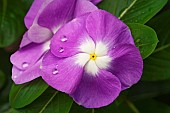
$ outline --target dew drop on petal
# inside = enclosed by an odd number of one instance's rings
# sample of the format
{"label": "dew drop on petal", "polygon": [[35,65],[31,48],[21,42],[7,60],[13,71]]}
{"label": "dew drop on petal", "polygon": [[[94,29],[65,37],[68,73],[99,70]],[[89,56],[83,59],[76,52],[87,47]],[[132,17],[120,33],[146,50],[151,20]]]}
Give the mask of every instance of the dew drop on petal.
{"label": "dew drop on petal", "polygon": [[59,71],[56,69],[54,69],[52,73],[54,75],[58,74]]}
{"label": "dew drop on petal", "polygon": [[61,39],[62,42],[65,42],[69,39],[65,36],[62,36]]}
{"label": "dew drop on petal", "polygon": [[16,76],[12,77],[15,79],[18,77]]}
{"label": "dew drop on petal", "polygon": [[41,70],[43,68],[41,64],[39,67]]}
{"label": "dew drop on petal", "polygon": [[55,68],[58,68],[58,65],[56,65]]}
{"label": "dew drop on petal", "polygon": [[64,48],[60,47],[59,52],[62,53],[64,52]]}
{"label": "dew drop on petal", "polygon": [[26,68],[30,65],[26,62],[24,62],[22,65],[23,68]]}

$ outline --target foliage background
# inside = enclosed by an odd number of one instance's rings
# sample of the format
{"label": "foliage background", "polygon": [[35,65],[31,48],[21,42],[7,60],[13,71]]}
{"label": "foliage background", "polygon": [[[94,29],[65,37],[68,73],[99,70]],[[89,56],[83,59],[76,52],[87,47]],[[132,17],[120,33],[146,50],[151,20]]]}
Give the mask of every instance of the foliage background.
{"label": "foliage background", "polygon": [[68,95],[64,94],[53,89],[43,82],[42,78],[39,78],[29,83],[21,85],[16,85],[12,82],[11,77],[11,70],[12,66],[10,62],[10,55],[18,49],[22,36],[26,30],[23,19],[27,12],[33,0],[0,0],[0,113],[170,113],[170,1],[164,0],[103,0],[103,2],[99,4],[99,8],[104,9],[112,13],[118,17],[125,22],[129,26],[132,31],[136,45],[140,50],[141,53],[144,60],[144,70],[142,78],[140,82],[129,89],[121,93],[118,99],[117,99],[109,106],[98,109],[86,109],[77,105]]}

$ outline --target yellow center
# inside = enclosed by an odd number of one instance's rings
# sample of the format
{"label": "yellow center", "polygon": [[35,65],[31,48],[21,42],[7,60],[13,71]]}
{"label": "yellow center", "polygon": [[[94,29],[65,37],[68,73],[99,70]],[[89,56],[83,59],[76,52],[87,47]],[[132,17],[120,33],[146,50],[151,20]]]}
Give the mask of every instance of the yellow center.
{"label": "yellow center", "polygon": [[97,56],[94,52],[93,54],[90,54],[90,59],[92,60],[96,60]]}

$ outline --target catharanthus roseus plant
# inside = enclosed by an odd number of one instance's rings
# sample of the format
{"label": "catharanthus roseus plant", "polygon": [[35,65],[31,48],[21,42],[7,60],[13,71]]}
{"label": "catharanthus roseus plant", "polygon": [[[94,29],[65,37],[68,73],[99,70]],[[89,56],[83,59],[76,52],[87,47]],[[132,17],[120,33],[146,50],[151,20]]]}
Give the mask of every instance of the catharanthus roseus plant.
{"label": "catharanthus roseus plant", "polygon": [[78,104],[83,106],[87,108],[97,108],[105,106],[113,102],[117,98],[121,91],[127,89],[140,80],[142,74],[143,64],[142,58],[139,51],[136,47],[130,31],[126,24],[121,21],[111,14],[105,11],[101,10],[97,10],[95,11],[80,17],[74,19],[70,22],[63,26],[53,37],[51,41],[50,49],[43,59],[42,68],[43,72],[42,77],[49,85],[58,90],[69,94]]}
{"label": "catharanthus roseus plant", "polygon": [[170,22],[170,2],[167,0],[0,0],[0,113],[12,112],[13,113],[104,113],[156,113],[160,111],[162,113],[169,113],[170,109],[168,105],[170,101],[167,97],[170,92],[170,59],[169,55],[170,51],[170,26],[168,26]]}
{"label": "catharanthus roseus plant", "polygon": [[13,81],[17,84],[20,84],[28,82],[42,75],[41,66],[42,62],[42,58],[49,48],[50,41],[52,37],[58,30],[61,27],[66,23],[74,18],[92,11],[96,10],[98,8],[93,4],[96,4],[102,0],[61,0],[35,0],[25,18],[25,23],[28,30],[24,35],[19,50],[11,56],[11,61],[13,65],[12,72],[12,77]]}

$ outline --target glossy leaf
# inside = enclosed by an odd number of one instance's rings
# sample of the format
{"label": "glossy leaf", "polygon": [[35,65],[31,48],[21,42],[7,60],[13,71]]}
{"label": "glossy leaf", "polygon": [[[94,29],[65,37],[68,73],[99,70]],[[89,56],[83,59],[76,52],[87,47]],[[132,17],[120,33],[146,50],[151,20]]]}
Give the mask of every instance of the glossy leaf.
{"label": "glossy leaf", "polygon": [[[21,37],[25,30],[24,22],[23,20],[26,13],[26,12],[23,11],[24,8],[21,2],[22,1],[16,0],[18,1],[8,0],[1,0],[0,3],[0,47],[4,47],[8,46],[18,39],[19,38]],[[19,6],[21,7],[18,7]]]}
{"label": "glossy leaf", "polygon": [[155,49],[158,42],[157,36],[155,31],[151,28],[145,25],[135,23],[133,24],[128,24],[128,25],[131,30],[134,40],[136,45],[139,49],[143,58],[144,59],[150,55],[154,50]]}
{"label": "glossy leaf", "polygon": [[44,93],[31,104],[25,107],[20,109],[16,109],[14,113],[69,113],[69,111],[71,107],[73,101],[68,95],[57,91],[51,88],[48,88]]}
{"label": "glossy leaf", "polygon": [[168,10],[168,11],[160,15],[149,22],[149,25],[155,29],[158,35],[159,41],[160,41],[154,53],[144,61],[145,66],[144,69],[142,80],[148,81],[152,81],[163,80],[170,79],[170,25],[169,27],[170,19],[170,10]]}
{"label": "glossy leaf", "polygon": [[152,18],[155,14],[159,12],[167,2],[169,0],[103,0],[103,3],[102,1],[100,5],[99,3],[99,8],[106,10],[110,12],[118,17],[122,20],[127,23],[139,23],[143,24],[145,23]]}
{"label": "glossy leaf", "polygon": [[132,100],[139,100],[151,98],[158,97],[158,96],[170,93],[170,80],[165,80],[167,81],[150,82],[145,81],[145,82],[142,81],[132,87],[128,90],[128,97]]}
{"label": "glossy leaf", "polygon": [[12,107],[15,108],[21,108],[31,103],[43,93],[48,87],[48,86],[43,80],[39,78],[40,79],[37,79],[28,83],[24,84],[18,85],[13,84],[12,88],[11,88],[9,100]]}

